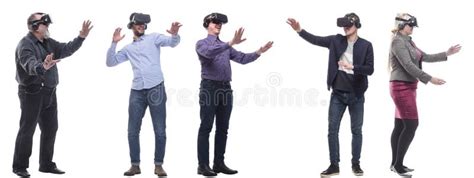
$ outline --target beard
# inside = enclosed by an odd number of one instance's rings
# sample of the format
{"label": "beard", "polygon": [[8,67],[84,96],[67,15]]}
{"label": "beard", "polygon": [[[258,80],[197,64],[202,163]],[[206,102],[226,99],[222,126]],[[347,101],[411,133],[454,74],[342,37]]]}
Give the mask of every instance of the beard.
{"label": "beard", "polygon": [[46,30],[44,33],[44,38],[46,39],[50,38],[50,35],[49,30]]}

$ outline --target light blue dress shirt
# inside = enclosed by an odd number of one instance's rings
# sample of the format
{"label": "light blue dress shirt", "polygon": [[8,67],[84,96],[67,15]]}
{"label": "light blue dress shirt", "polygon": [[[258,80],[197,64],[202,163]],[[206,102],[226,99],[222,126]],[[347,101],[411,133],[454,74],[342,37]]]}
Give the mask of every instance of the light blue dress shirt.
{"label": "light blue dress shirt", "polygon": [[112,43],[107,53],[106,65],[109,67],[115,66],[130,59],[134,76],[132,85],[132,89],[137,90],[148,89],[153,87],[164,81],[163,75],[160,62],[160,47],[167,46],[174,47],[178,45],[180,41],[180,35],[171,36],[167,36],[157,33],[150,33],[142,36],[132,42],[121,49],[120,51],[116,52],[117,43]]}

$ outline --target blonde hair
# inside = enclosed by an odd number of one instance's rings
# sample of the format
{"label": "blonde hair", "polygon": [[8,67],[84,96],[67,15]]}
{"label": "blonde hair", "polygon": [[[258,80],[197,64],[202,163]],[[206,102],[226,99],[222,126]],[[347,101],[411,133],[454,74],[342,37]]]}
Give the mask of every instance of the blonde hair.
{"label": "blonde hair", "polygon": [[[395,20],[394,26],[392,30],[390,31],[394,34],[396,34],[400,30],[400,25],[405,22],[399,20]],[[406,19],[404,20],[409,20],[412,16],[410,14],[406,13],[398,13],[396,17],[397,18]]]}

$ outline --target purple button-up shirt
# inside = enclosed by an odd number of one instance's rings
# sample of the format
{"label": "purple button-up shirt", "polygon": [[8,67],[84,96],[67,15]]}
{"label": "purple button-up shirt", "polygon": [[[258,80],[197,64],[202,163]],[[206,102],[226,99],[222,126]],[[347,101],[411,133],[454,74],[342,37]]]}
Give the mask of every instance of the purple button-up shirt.
{"label": "purple button-up shirt", "polygon": [[201,63],[201,75],[202,79],[208,79],[218,81],[231,81],[231,69],[230,60],[234,61],[241,64],[246,64],[256,60],[260,56],[256,53],[243,53],[234,49],[225,42],[223,42],[216,36],[212,35],[208,35],[207,38],[198,41],[196,45],[196,49],[199,59]]}

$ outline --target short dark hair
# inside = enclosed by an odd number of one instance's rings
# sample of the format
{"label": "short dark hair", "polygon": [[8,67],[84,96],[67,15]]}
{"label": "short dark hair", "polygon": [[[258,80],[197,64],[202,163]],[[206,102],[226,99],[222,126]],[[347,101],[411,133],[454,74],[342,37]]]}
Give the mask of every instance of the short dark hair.
{"label": "short dark hair", "polygon": [[228,22],[227,16],[223,14],[215,12],[205,16],[203,20],[203,27],[206,28],[210,25],[208,24],[214,21],[217,22],[224,23],[224,24]]}
{"label": "short dark hair", "polygon": [[349,13],[344,16],[349,19],[353,22],[356,27],[357,28],[361,28],[361,25],[359,16],[353,12]]}

